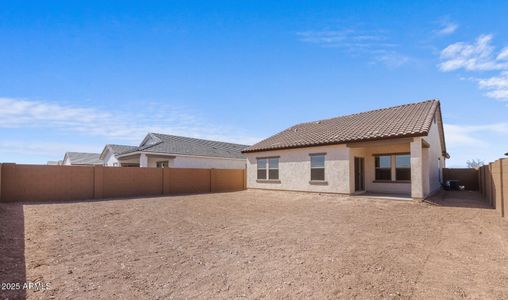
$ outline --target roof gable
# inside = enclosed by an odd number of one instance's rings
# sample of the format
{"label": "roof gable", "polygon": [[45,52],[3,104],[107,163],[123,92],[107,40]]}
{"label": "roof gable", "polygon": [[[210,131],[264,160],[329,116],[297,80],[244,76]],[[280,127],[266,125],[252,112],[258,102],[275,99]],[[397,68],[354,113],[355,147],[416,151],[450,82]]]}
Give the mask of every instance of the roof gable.
{"label": "roof gable", "polygon": [[434,115],[440,104],[438,100],[428,100],[421,102],[402,105],[360,113],[316,121],[298,124],[272,136],[244,150],[243,152],[253,152],[313,146],[377,140],[404,137],[424,136],[428,134]]}
{"label": "roof gable", "polygon": [[135,150],[139,147],[135,146],[125,145],[113,144],[106,144],[104,148],[100,155],[100,159],[105,159],[107,152],[111,152],[113,155],[117,155]]}
{"label": "roof gable", "polygon": [[72,165],[101,165],[104,163],[103,162],[100,158],[100,154],[98,153],[91,153],[71,152],[67,152],[64,157],[64,161],[66,157],[68,159]]}
{"label": "roof gable", "polygon": [[244,145],[224,142],[215,141],[179,136],[156,133],[149,133],[142,142],[139,147],[123,154],[139,151],[150,153],[161,153],[187,155],[216,157],[229,158],[244,158],[241,152],[244,149],[248,147],[248,145]]}

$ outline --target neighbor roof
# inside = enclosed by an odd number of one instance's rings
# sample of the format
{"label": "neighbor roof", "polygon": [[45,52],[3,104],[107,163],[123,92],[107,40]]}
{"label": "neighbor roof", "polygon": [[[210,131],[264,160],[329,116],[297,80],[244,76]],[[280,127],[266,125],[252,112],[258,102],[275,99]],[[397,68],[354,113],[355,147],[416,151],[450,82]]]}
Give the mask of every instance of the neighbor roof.
{"label": "neighbor roof", "polygon": [[98,153],[89,153],[71,152],[67,152],[65,155],[69,158],[72,165],[101,165],[104,163],[103,162],[100,158],[100,154]]}
{"label": "neighbor roof", "polygon": [[249,146],[245,145],[223,142],[200,139],[180,136],[169,135],[157,133],[149,133],[145,139],[145,141],[150,140],[148,144],[143,144],[135,149],[124,153],[125,154],[136,152],[162,153],[187,155],[204,156],[230,158],[244,158],[241,151]]}
{"label": "neighbor roof", "polygon": [[[428,134],[434,115],[440,104],[438,100],[429,100],[421,102],[387,108],[311,122],[303,123],[296,125],[266,139],[244,150],[243,152],[252,152],[323,145],[379,140],[393,138],[423,136]],[[443,138],[443,153],[446,151]]]}
{"label": "neighbor roof", "polygon": [[106,149],[107,149],[113,153],[114,155],[118,155],[128,152],[136,150],[139,147],[135,146],[128,145],[110,144],[106,144],[101,154],[100,155],[100,159],[105,159],[105,157]]}

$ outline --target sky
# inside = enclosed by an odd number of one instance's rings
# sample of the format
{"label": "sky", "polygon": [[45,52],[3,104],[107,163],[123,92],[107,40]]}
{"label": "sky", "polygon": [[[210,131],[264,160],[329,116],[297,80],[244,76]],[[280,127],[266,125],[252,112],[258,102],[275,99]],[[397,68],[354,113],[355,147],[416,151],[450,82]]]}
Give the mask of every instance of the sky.
{"label": "sky", "polygon": [[100,152],[107,143],[137,145],[149,131],[249,144],[255,143],[297,123],[327,118],[429,99],[441,99],[447,149],[451,156],[448,167],[463,167],[470,158],[491,162],[508,151],[508,1],[187,1],[0,1],[0,162],[45,163],[50,160],[62,160],[66,151]]}

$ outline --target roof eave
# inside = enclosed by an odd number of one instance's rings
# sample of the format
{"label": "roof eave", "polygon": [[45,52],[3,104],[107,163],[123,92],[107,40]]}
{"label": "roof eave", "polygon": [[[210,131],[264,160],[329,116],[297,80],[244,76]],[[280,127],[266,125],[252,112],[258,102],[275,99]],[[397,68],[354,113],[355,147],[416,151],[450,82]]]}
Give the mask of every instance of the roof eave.
{"label": "roof eave", "polygon": [[419,133],[394,136],[390,136],[377,138],[363,139],[359,139],[349,140],[337,142],[330,142],[318,143],[302,145],[296,145],[283,147],[269,148],[249,150],[247,149],[240,152],[242,153],[246,153],[265,152],[269,151],[282,150],[302,148],[322,146],[333,145],[338,145],[350,143],[365,142],[374,141],[378,141],[402,138],[415,137],[427,136],[429,132],[425,131]]}

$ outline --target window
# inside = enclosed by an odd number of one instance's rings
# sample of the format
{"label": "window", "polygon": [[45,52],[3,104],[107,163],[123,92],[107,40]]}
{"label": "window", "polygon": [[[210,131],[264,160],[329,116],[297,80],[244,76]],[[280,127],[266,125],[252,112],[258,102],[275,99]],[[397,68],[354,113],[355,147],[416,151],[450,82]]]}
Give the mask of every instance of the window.
{"label": "window", "polygon": [[278,180],[279,178],[279,158],[277,157],[273,157],[271,158],[258,158],[257,161],[257,179],[264,180],[268,179],[271,180]]}
{"label": "window", "polygon": [[391,156],[389,155],[382,155],[378,156],[375,156],[375,180],[391,180]]}
{"label": "window", "polygon": [[266,168],[267,163],[267,159],[257,159],[257,179],[267,179]]}
{"label": "window", "polygon": [[310,155],[311,163],[311,181],[324,181],[325,179],[325,155],[323,154],[312,154]]}
{"label": "window", "polygon": [[411,180],[411,170],[410,155],[408,154],[403,154],[401,155],[396,155],[396,180],[402,180],[407,181]]}
{"label": "window", "polygon": [[168,168],[169,166],[169,161],[158,161],[156,164],[157,168]]}
{"label": "window", "polygon": [[277,158],[269,158],[268,161],[268,178],[274,180],[280,179],[279,178],[279,159]]}

